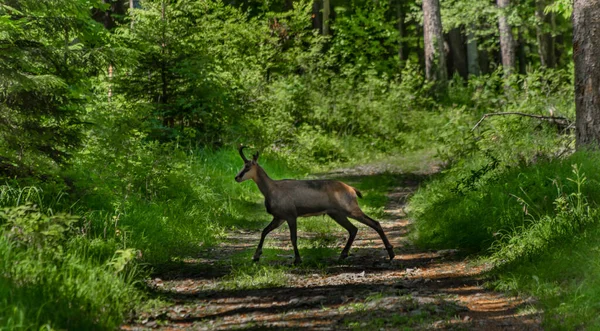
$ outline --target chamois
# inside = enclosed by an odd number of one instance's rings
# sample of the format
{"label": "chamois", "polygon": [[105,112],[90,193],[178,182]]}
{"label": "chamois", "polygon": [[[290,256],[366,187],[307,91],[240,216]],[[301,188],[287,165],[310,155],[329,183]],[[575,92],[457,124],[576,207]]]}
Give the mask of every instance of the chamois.
{"label": "chamois", "polygon": [[260,241],[252,259],[257,262],[260,258],[265,237],[272,231],[287,221],[290,229],[290,235],[295,257],[294,264],[302,263],[297,246],[297,217],[313,216],[326,214],[347,230],[349,234],[348,240],[340,255],[340,259],[346,258],[357,233],[358,228],[349,221],[348,216],[374,229],[379,234],[392,261],[395,255],[392,246],[388,240],[379,222],[374,220],[365,214],[360,208],[356,198],[363,196],[357,189],[339,181],[327,180],[272,180],[257,162],[259,155],[257,151],[249,161],[243,153],[244,146],[240,146],[238,151],[244,162],[244,166],[234,179],[239,183],[249,179],[254,181],[265,198],[266,211],[273,216],[273,220],[266,226],[262,232]]}

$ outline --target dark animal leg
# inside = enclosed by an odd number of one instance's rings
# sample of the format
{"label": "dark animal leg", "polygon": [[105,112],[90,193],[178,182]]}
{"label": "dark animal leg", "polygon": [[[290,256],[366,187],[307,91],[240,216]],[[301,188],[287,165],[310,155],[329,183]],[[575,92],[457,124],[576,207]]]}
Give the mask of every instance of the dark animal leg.
{"label": "dark animal leg", "polygon": [[284,220],[274,218],[264,229],[262,232],[260,241],[253,257],[253,261],[258,262],[262,253],[262,249],[264,242],[266,236],[273,230],[277,228],[283,224]]}
{"label": "dark animal leg", "polygon": [[340,255],[340,260],[344,259],[349,255],[349,251],[357,233],[358,228],[351,223],[346,217],[340,214],[327,214],[332,218],[349,232],[349,237],[347,242]]}
{"label": "dark animal leg", "polygon": [[290,236],[295,255],[294,264],[297,265],[301,263],[301,259],[298,248],[297,247],[297,222],[296,218],[292,218],[294,219],[289,219],[287,220],[290,232]]}
{"label": "dark animal leg", "polygon": [[394,254],[393,248],[386,236],[379,222],[371,218],[359,210],[359,211],[352,213],[350,217],[374,229],[380,236],[385,246],[391,261],[395,256],[395,252]]}

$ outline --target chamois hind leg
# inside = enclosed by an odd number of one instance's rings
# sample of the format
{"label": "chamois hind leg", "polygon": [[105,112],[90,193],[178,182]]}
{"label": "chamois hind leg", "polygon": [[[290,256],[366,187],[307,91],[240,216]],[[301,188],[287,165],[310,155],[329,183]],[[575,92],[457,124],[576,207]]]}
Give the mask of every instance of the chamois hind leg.
{"label": "chamois hind leg", "polygon": [[388,253],[391,261],[394,258],[395,254],[393,250],[393,246],[390,243],[381,226],[379,222],[371,218],[359,209],[357,209],[351,213],[350,217],[374,229],[378,233],[382,240]]}
{"label": "chamois hind leg", "polygon": [[351,223],[344,215],[331,213],[328,215],[349,232],[349,237],[347,242],[340,255],[340,260],[344,259],[349,255],[349,251],[357,233],[358,228]]}
{"label": "chamois hind leg", "polygon": [[274,218],[264,229],[262,232],[260,241],[253,257],[253,261],[258,262],[262,253],[262,248],[266,237],[269,233],[283,224],[284,220],[276,218]]}
{"label": "chamois hind leg", "polygon": [[287,220],[290,232],[290,236],[295,255],[294,264],[297,265],[301,263],[301,259],[297,245],[297,219],[295,218],[291,218]]}

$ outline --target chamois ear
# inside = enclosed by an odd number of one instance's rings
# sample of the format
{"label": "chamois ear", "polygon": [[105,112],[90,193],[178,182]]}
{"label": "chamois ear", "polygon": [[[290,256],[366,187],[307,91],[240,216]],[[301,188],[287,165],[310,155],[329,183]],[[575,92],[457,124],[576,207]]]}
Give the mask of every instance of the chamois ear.
{"label": "chamois ear", "polygon": [[253,157],[253,161],[257,162],[255,161],[257,161],[259,156],[259,152],[258,151],[253,155],[252,159]]}

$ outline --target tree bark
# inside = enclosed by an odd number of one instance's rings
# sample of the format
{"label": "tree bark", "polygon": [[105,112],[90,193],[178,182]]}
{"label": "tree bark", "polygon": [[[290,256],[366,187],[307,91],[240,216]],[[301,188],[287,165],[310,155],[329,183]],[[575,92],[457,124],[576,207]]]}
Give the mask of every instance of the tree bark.
{"label": "tree bark", "polygon": [[510,75],[514,71],[515,65],[515,42],[512,34],[511,27],[508,21],[508,17],[506,11],[510,5],[510,0],[497,0],[497,4],[500,10],[499,19],[499,23],[500,43],[502,64],[504,72],[506,76]]}
{"label": "tree bark", "polygon": [[467,56],[465,44],[465,38],[464,38],[460,28],[455,28],[450,30],[448,34],[451,58],[452,58],[452,64],[454,71],[458,73],[466,82],[468,78]]}
{"label": "tree bark", "polygon": [[547,5],[547,0],[536,0],[536,9],[535,13],[536,19],[536,32],[538,44],[538,51],[540,58],[541,66],[551,68],[555,67],[555,60],[554,39],[551,32],[553,27],[553,14],[545,14],[544,10]]}
{"label": "tree bark", "polygon": [[484,49],[479,52],[479,63],[481,74],[488,74],[491,72],[490,67],[490,57],[494,58],[493,57],[490,53],[490,52]]}
{"label": "tree bark", "polygon": [[436,81],[441,84],[445,83],[447,80],[447,71],[446,60],[444,52],[444,41],[442,31],[442,24],[441,20],[439,0],[423,0],[423,5],[424,22],[423,20],[424,36],[425,66],[426,79],[432,81]]}
{"label": "tree bark", "polygon": [[479,76],[480,74],[479,57],[477,45],[477,41],[473,33],[469,32],[467,36],[467,52],[468,70],[468,74],[471,75]]}
{"label": "tree bark", "polygon": [[600,3],[596,0],[574,0],[572,19],[573,25],[573,54],[575,66],[575,90],[576,112],[576,148],[590,147],[596,149],[600,148]]}
{"label": "tree bark", "polygon": [[402,2],[398,0],[396,3],[396,12],[398,21],[397,26],[400,39],[398,49],[398,56],[400,61],[403,62],[407,61],[408,51],[404,44],[403,37],[404,39],[406,34],[405,29],[405,18],[406,14],[402,7]]}
{"label": "tree bark", "polygon": [[517,44],[518,46],[517,51],[519,67],[519,73],[524,75],[525,73],[526,75],[527,61],[527,57],[525,48],[526,44],[525,39],[522,32],[522,29],[519,29],[518,36],[518,40]]}
{"label": "tree bark", "polygon": [[313,29],[317,29],[322,32],[322,25],[320,9],[321,9],[321,0],[314,0],[313,3],[312,15],[312,19]]}
{"label": "tree bark", "polygon": [[330,35],[330,0],[323,0],[323,27],[322,31],[323,35]]}

